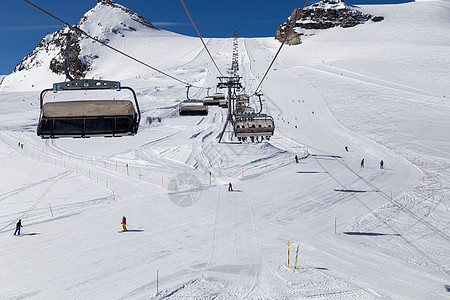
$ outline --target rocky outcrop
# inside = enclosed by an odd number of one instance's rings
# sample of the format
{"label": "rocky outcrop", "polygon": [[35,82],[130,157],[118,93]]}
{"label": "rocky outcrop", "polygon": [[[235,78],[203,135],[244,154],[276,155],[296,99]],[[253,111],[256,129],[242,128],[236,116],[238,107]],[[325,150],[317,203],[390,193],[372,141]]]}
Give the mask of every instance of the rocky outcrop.
{"label": "rocky outcrop", "polygon": [[[365,14],[359,11],[339,0],[322,0],[322,1],[305,8],[300,12],[299,7],[293,10],[290,17],[282,24],[277,29],[275,38],[282,42],[293,22],[297,19],[297,21],[293,28],[309,30],[314,29],[326,29],[339,26],[344,28],[353,27],[359,24],[362,24],[370,20],[374,22],[382,21],[384,18],[380,16],[373,16],[369,14]],[[288,38],[287,37],[286,43],[291,44],[297,44],[301,43],[299,30],[294,30]]]}

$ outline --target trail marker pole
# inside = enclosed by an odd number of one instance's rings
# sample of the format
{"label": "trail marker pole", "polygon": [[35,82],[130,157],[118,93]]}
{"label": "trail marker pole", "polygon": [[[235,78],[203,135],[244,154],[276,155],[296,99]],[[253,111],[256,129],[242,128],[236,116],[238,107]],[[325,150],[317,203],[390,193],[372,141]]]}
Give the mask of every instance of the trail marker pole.
{"label": "trail marker pole", "polygon": [[288,256],[287,263],[288,268],[289,268],[289,264],[290,252],[290,243],[291,242],[287,241]]}
{"label": "trail marker pole", "polygon": [[52,209],[50,202],[49,201],[49,206],[52,218],[53,218],[53,214]]}
{"label": "trail marker pole", "polygon": [[294,270],[298,269],[297,268],[298,256],[299,246],[298,244],[296,252],[295,263]]}

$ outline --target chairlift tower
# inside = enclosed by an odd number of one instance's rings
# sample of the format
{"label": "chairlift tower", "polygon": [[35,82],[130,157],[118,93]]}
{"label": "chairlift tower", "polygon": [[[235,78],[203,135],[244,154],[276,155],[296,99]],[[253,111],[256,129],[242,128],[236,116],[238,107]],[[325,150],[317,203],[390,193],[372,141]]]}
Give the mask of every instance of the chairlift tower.
{"label": "chairlift tower", "polygon": [[233,51],[232,64],[231,68],[234,76],[238,76],[239,67],[238,58],[238,35],[237,31],[234,32]]}
{"label": "chairlift tower", "polygon": [[242,85],[240,81],[242,77],[238,76],[235,76],[231,77],[218,77],[219,81],[218,85],[217,86],[218,89],[222,89],[227,88],[228,90],[228,113],[226,122],[222,131],[219,139],[219,143],[220,143],[222,139],[227,127],[230,124],[233,128],[234,122],[234,118],[233,120],[234,112],[234,103],[235,97],[232,95],[235,95],[236,90],[238,90],[242,89]]}

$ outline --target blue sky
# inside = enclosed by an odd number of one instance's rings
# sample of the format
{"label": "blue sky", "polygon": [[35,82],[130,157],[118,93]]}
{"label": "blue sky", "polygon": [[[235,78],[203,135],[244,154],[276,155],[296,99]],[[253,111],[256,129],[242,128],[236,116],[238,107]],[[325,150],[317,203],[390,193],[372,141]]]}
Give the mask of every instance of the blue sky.
{"label": "blue sky", "polygon": [[[231,37],[236,29],[240,36],[253,37],[274,36],[277,26],[282,23],[290,14],[293,9],[302,5],[304,0],[284,0],[280,1],[266,0],[230,0],[226,1],[210,0],[184,0],[201,34],[206,37]],[[2,1],[0,8],[0,74],[8,74],[12,72],[17,63],[21,61],[28,53],[32,51],[42,38],[47,34],[60,29],[63,25],[24,2],[19,0]],[[179,0],[116,0],[116,2],[140,14],[159,28],[191,36],[197,35]],[[28,0],[71,24],[75,24],[83,15],[87,11],[93,7],[98,0]],[[363,4],[386,4],[411,2],[407,0],[347,0],[346,3],[354,5]],[[319,1],[309,1],[309,5]]]}

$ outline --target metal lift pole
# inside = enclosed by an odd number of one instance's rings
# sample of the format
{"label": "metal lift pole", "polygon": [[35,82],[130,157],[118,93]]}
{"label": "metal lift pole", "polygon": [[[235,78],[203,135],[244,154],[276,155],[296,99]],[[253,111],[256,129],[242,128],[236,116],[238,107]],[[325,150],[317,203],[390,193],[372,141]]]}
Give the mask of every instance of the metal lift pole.
{"label": "metal lift pole", "polygon": [[219,81],[217,87],[220,89],[224,88],[228,88],[228,114],[227,119],[224,126],[219,139],[219,143],[220,143],[223,137],[223,135],[229,123],[233,126],[234,102],[233,103],[234,97],[233,99],[232,91],[238,88],[241,90],[242,86],[240,82],[241,77],[237,76],[233,76],[235,77],[218,77]]}

